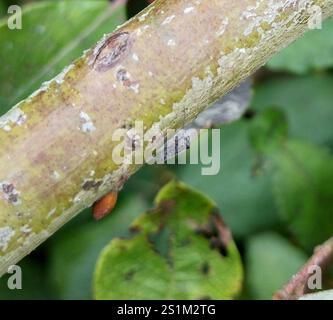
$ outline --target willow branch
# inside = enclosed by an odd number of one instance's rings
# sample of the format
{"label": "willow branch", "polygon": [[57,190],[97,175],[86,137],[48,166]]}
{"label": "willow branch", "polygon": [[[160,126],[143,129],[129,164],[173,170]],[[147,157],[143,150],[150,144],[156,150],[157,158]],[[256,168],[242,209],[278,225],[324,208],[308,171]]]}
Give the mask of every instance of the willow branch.
{"label": "willow branch", "polygon": [[308,28],[309,11],[303,5],[315,5],[320,7],[325,18],[333,12],[333,0],[283,0],[279,1],[239,0],[168,0],[155,2],[137,16],[107,36],[50,82],[18,105],[0,119],[0,275],[7,271],[8,266],[17,262],[83,209],[89,206],[107,192],[120,189],[124,183],[140,166],[126,164],[116,165],[112,159],[112,152],[116,144],[111,137],[118,128],[129,128],[137,120],[143,121],[146,133],[159,128],[163,133],[169,128],[182,128],[210,104],[229,91],[265,63],[275,53],[303,34]]}

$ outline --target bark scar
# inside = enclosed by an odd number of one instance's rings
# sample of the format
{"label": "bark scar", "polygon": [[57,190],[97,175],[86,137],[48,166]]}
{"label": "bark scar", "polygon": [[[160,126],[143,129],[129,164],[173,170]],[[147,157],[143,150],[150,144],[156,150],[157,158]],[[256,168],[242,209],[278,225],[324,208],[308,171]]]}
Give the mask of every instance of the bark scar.
{"label": "bark scar", "polygon": [[93,69],[99,72],[104,72],[108,70],[113,67],[124,59],[129,53],[131,48],[132,42],[130,38],[130,34],[127,32],[123,32],[112,35],[103,40],[97,45],[93,51],[92,56],[89,63]]}

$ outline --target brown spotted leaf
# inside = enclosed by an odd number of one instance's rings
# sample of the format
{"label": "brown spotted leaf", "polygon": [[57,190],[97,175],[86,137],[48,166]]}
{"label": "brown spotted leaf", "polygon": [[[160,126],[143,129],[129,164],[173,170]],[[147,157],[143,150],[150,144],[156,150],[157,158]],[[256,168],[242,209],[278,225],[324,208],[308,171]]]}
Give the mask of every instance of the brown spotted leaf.
{"label": "brown spotted leaf", "polygon": [[96,266],[94,288],[96,299],[124,299],[130,297],[134,299],[200,299],[204,298],[219,299],[231,299],[239,293],[243,277],[240,257],[230,232],[221,219],[213,202],[203,195],[178,182],[171,182],[162,189],[156,199],[156,208],[140,216],[132,225],[133,236],[129,239],[114,239],[102,252]]}

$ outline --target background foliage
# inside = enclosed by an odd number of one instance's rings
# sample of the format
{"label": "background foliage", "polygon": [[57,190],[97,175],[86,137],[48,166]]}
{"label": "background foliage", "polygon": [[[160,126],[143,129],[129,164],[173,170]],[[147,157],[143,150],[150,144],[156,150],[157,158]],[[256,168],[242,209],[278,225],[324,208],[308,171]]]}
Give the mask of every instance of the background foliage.
{"label": "background foliage", "polygon": [[[233,235],[242,258],[245,277],[243,289],[237,289],[237,298],[263,299],[268,298],[287,281],[307,259],[315,246],[332,235],[333,225],[332,201],[333,197],[333,134],[332,130],[333,110],[333,37],[333,21],[329,20],[323,24],[323,30],[313,30],[274,58],[255,75],[254,94],[250,110],[241,120],[221,128],[221,172],[215,176],[200,176],[200,166],[193,165],[144,167],[128,182],[121,194],[116,208],[112,215],[99,222],[93,221],[90,208],[86,210],[20,263],[23,269],[23,290],[11,291],[7,289],[5,276],[0,281],[0,299],[21,298],[93,299],[93,278],[96,261],[102,250],[112,239],[129,236],[129,226],[148,208],[153,207],[153,199],[161,187],[175,177],[207,195],[219,208]],[[104,33],[108,32],[147,4],[144,0],[134,1],[116,10],[109,10],[109,4],[107,0],[84,1],[40,1],[32,3],[19,2],[24,5],[23,30],[10,31],[7,27],[6,9],[11,1],[1,1],[0,13],[3,17],[0,23],[0,114],[5,113],[9,108],[55,75],[65,66],[98,40]],[[104,258],[110,251],[109,246],[103,251],[102,258],[106,264],[111,263]],[[129,255],[126,264],[134,264],[136,258]],[[113,298],[100,292],[95,295],[102,298]],[[151,256],[146,258],[146,264],[155,259]],[[197,195],[192,197],[201,199],[202,195]],[[331,283],[332,279],[327,278],[327,283]],[[206,289],[202,288],[203,296]]]}

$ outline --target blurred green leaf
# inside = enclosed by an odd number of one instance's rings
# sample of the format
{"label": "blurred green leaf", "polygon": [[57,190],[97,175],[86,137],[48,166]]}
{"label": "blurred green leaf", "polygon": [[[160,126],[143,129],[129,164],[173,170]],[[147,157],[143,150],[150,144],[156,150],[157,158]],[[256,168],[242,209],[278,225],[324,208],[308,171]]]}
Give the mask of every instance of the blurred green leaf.
{"label": "blurred green leaf", "polygon": [[113,237],[124,236],[128,235],[128,228],[137,215],[146,209],[145,203],[139,198],[126,194],[123,200],[121,194],[117,205],[111,215],[98,222],[93,221],[82,226],[78,226],[66,229],[66,232],[62,232],[60,236],[53,238],[52,244],[49,249],[50,258],[50,265],[49,276],[55,287],[56,291],[61,299],[88,299],[92,298],[92,293],[91,289],[92,281],[92,276],[96,260],[101,250]]}
{"label": "blurred green leaf", "polygon": [[267,108],[253,122],[249,131],[250,140],[253,147],[258,153],[266,153],[276,149],[276,148],[281,146],[282,142],[286,141],[288,134],[288,126],[286,118],[284,113],[280,110],[276,108]]}
{"label": "blurred green leaf", "polygon": [[245,249],[246,255],[246,269],[247,289],[252,299],[271,299],[274,293],[290,280],[290,279],[306,261],[307,259],[306,255],[301,251],[290,244],[286,239],[275,233],[263,233],[250,238],[247,241]]}
{"label": "blurred green leaf", "polygon": [[310,251],[317,245],[323,242],[332,235],[333,225],[333,209],[332,205],[333,193],[333,157],[328,150],[317,146],[297,141],[289,141],[279,150],[272,155],[275,166],[273,183],[273,187],[280,214],[285,220],[289,229],[290,229],[304,247]]}
{"label": "blurred green leaf", "polygon": [[7,12],[7,8],[5,4],[6,3],[0,2],[0,18],[6,14]]}
{"label": "blurred green leaf", "polygon": [[[242,269],[240,256],[228,230],[215,212],[215,206],[213,202],[201,194],[178,182],[171,182],[160,191],[156,199],[157,208],[139,217],[131,227],[137,232],[129,239],[115,239],[103,250],[96,267],[95,274],[95,298],[102,299],[197,299],[203,298],[222,299],[230,299],[239,293],[242,280]],[[219,250],[224,250],[223,256]]]}
{"label": "blurred green leaf", "polygon": [[306,33],[304,36],[275,56],[268,62],[267,67],[272,70],[279,71],[287,71],[298,74],[304,74],[310,71],[320,69],[324,69],[333,67],[333,18],[323,22],[322,30],[312,30]]}
{"label": "blurred green leaf", "polygon": [[125,5],[120,5],[115,9],[111,2],[104,0],[95,1],[91,0],[73,0],[69,1],[64,0],[60,1],[44,1],[24,6],[22,21],[23,28],[19,30],[10,30],[7,26],[7,21],[5,17],[0,24],[0,41],[1,45],[0,56],[1,65],[0,72],[0,115],[21,99],[26,97],[40,86],[42,82],[48,80],[60,72],[63,68],[81,55],[84,49],[87,49],[106,33],[111,32],[118,25],[126,20],[126,14]]}
{"label": "blurred green leaf", "polygon": [[332,106],[333,96],[333,76],[329,75],[313,75],[315,76],[295,77],[278,77],[272,80],[268,80],[256,87],[254,99],[252,105],[257,110],[262,110],[269,106],[276,106],[282,109],[286,114],[288,122],[289,132],[291,137],[303,139],[311,142],[329,146],[333,149],[333,133],[332,128],[333,110]]}
{"label": "blurred green leaf", "polygon": [[251,124],[250,133],[251,141],[257,151],[264,152],[266,162],[269,162],[273,169],[273,190],[279,213],[286,223],[287,228],[294,234],[299,242],[308,250],[312,250],[314,246],[319,244],[331,236],[333,228],[333,210],[331,205],[333,197],[333,157],[328,149],[297,140],[287,140],[285,125],[282,113],[274,109],[267,109],[256,117]]}
{"label": "blurred green leaf", "polygon": [[256,172],[254,166],[256,159],[256,155],[253,151],[248,139],[249,121],[243,120],[238,120],[240,121],[221,127],[221,139],[220,150],[215,161],[221,164],[220,172],[216,175],[210,176],[202,176],[200,165],[188,165],[179,172],[179,178],[190,185],[203,191],[215,201],[222,210],[223,216],[233,233],[235,237],[244,237],[254,232],[266,229],[277,225],[278,218],[275,211],[274,202],[270,187],[271,184],[269,172],[263,171]]}

